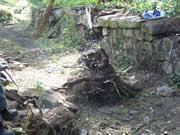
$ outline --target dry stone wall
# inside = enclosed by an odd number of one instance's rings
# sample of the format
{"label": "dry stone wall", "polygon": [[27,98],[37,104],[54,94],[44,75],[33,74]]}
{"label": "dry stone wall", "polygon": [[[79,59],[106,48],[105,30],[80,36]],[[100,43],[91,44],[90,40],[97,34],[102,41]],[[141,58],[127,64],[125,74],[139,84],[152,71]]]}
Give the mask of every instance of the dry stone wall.
{"label": "dry stone wall", "polygon": [[[93,30],[98,30],[99,35],[94,36],[101,36],[100,40],[101,44],[109,55],[111,59],[115,64],[119,64],[123,61],[126,61],[130,63],[134,64],[138,67],[142,67],[146,69],[159,71],[163,72],[167,74],[176,73],[180,73],[180,35],[179,37],[180,29],[180,17],[170,18],[161,18],[150,20],[146,20],[142,19],[138,16],[124,16],[117,13],[112,15],[101,16],[96,19],[96,15],[102,10],[92,7],[91,13],[93,22]],[[79,30],[79,36],[81,40],[85,38],[88,28],[88,19],[86,13],[86,6],[76,6],[66,12],[66,13],[75,18],[75,23]],[[62,9],[55,8],[53,12],[57,11],[61,11]],[[56,19],[61,17],[60,13],[58,17],[56,14]]]}
{"label": "dry stone wall", "polygon": [[111,57],[112,61],[113,61],[117,64],[124,60],[128,59],[132,63],[139,67],[142,67],[151,70],[157,70],[168,74],[175,73],[180,73],[180,52],[179,48],[180,44],[179,28],[180,18],[165,18],[149,20],[144,20],[137,16],[125,16],[107,15],[109,16],[98,17],[96,26],[103,27],[103,38],[102,43],[104,47],[108,53]]}

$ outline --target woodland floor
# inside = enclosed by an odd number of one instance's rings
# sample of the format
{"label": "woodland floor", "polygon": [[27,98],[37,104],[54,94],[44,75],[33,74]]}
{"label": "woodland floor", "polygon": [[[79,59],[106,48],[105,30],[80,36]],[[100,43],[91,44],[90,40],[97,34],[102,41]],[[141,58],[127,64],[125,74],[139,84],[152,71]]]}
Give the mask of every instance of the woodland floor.
{"label": "woodland floor", "polygon": [[[99,131],[108,133],[112,133],[112,135],[120,135],[124,132],[124,135],[158,135],[163,134],[167,131],[169,135],[180,135],[180,99],[179,94],[174,97],[165,97],[157,96],[154,92],[158,86],[164,86],[167,82],[167,78],[160,75],[159,74],[141,70],[134,70],[126,76],[135,76],[139,81],[140,79],[144,88],[135,98],[127,99],[121,99],[117,102],[112,104],[108,103],[102,103],[90,102],[86,99],[77,101],[77,103],[80,107],[79,111],[78,111],[76,120],[78,121],[80,127],[90,131],[92,135],[96,135],[95,131]],[[43,48],[39,48],[39,44],[33,41],[31,37],[31,31],[25,27],[22,27],[22,25],[5,25],[0,27],[0,50],[10,57],[17,57],[19,61],[28,63],[29,66],[21,71],[14,71],[16,81],[20,88],[20,92],[26,95],[34,95],[39,94],[45,90],[54,87],[61,87],[68,79],[78,75],[79,69],[68,68],[64,68],[64,66],[68,66],[77,65],[77,61],[80,55],[78,52],[68,50],[53,54],[45,53],[47,52]],[[43,88],[42,91],[38,91],[36,88],[40,86]],[[7,87],[13,87],[12,85]]]}

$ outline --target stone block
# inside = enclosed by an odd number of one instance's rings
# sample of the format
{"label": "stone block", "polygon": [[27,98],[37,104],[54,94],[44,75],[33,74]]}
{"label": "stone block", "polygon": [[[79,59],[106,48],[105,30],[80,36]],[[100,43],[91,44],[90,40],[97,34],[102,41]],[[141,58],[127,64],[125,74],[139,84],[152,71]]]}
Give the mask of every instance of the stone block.
{"label": "stone block", "polygon": [[115,17],[117,17],[117,15],[109,15],[105,16],[102,16],[97,18],[97,22],[98,26],[107,27],[113,28],[117,28],[118,26],[118,22],[117,22]]}
{"label": "stone block", "polygon": [[136,16],[127,16],[111,15],[106,15],[108,16],[104,16],[97,18],[97,24],[100,26],[105,27],[116,28],[120,27],[121,28],[140,28],[140,24],[142,23],[142,19],[141,21],[140,17]]}
{"label": "stone block", "polygon": [[108,20],[108,26],[111,28],[118,28],[118,23],[116,18],[112,18]]}
{"label": "stone block", "polygon": [[142,20],[140,17],[136,16],[123,16],[115,19],[118,21],[118,27],[123,28],[140,28]]}
{"label": "stone block", "polygon": [[176,70],[174,72],[179,74],[180,72],[180,60],[178,60],[174,66],[174,70]]}
{"label": "stone block", "polygon": [[137,29],[122,29],[123,35],[123,36],[128,37],[139,40],[150,41],[155,40],[153,39],[157,38],[147,33],[143,33],[141,30]]}
{"label": "stone block", "polygon": [[169,28],[169,23],[167,19],[160,19],[162,20],[158,20],[148,21],[143,24],[141,28],[144,33],[148,33],[152,35],[159,35],[166,34],[168,32]]}
{"label": "stone block", "polygon": [[104,17],[98,17],[97,20],[97,25],[101,27],[108,27],[108,17],[106,16],[102,16]]}
{"label": "stone block", "polygon": [[161,38],[163,39],[155,40],[153,41],[153,45],[154,45],[156,49],[156,55],[157,53],[156,58],[158,61],[168,61],[173,60],[175,56],[174,52],[172,48],[174,45],[174,41],[172,39],[168,38]]}
{"label": "stone block", "polygon": [[172,74],[173,72],[173,68],[172,64],[167,61],[163,62],[161,67],[163,71],[167,74]]}
{"label": "stone block", "polygon": [[108,29],[109,28],[104,27],[106,28],[103,28],[103,36],[108,36],[108,32],[109,34]]}

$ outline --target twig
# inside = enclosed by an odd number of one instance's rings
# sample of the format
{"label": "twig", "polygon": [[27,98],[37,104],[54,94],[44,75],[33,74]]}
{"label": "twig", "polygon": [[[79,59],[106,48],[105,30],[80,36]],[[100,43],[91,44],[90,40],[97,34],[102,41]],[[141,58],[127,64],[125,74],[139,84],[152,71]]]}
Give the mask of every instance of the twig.
{"label": "twig", "polygon": [[86,70],[90,70],[88,68],[81,66],[61,66],[64,68],[82,68]]}
{"label": "twig", "polygon": [[34,98],[35,105],[38,107],[41,117],[43,117],[43,112],[39,105],[37,101],[38,100]]}
{"label": "twig", "polygon": [[147,125],[145,123],[136,128],[134,132],[132,133],[135,133],[139,131],[139,130],[145,126]]}
{"label": "twig", "polygon": [[[69,89],[65,87],[61,87],[59,88],[52,88],[52,90],[56,92],[56,91],[65,90]],[[63,92],[65,91],[61,91]]]}
{"label": "twig", "polygon": [[106,83],[110,82],[111,83],[114,85],[116,91],[120,98],[121,96],[121,95],[117,86],[115,82],[113,81],[107,80],[109,81],[104,82]]}

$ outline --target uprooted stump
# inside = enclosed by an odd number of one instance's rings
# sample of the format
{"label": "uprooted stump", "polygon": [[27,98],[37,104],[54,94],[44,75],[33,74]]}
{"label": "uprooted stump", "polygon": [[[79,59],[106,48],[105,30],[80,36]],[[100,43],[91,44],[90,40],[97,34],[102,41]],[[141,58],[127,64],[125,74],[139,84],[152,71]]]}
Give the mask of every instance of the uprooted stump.
{"label": "uprooted stump", "polygon": [[131,83],[126,80],[121,76],[117,75],[113,67],[109,62],[109,58],[104,49],[100,48],[101,49],[95,49],[91,50],[83,55],[81,58],[86,67],[83,73],[79,77],[72,81],[69,81],[62,86],[66,87],[71,88],[74,86],[83,82],[85,83],[85,88],[82,88],[82,93],[86,93],[88,95],[88,99],[96,99],[94,100],[101,99],[105,99],[105,100],[123,96],[131,97],[135,95],[137,89],[134,84]]}
{"label": "uprooted stump", "polygon": [[67,135],[77,135],[75,134],[79,131],[78,130],[74,128],[74,123],[73,125],[74,117],[74,113],[71,112],[66,108],[62,106],[60,106],[58,107],[47,112],[48,113],[34,115],[33,117],[31,114],[29,118],[28,116],[28,122],[27,129],[26,133],[31,135],[56,135],[60,133],[60,134]]}

